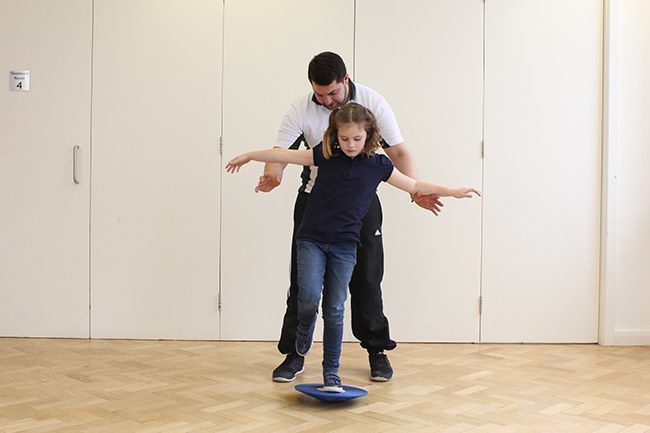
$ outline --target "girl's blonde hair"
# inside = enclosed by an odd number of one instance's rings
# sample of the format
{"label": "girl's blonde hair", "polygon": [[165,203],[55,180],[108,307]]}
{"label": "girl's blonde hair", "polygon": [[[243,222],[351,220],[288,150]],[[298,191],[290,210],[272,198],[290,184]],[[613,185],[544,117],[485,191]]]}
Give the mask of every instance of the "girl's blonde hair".
{"label": "girl's blonde hair", "polygon": [[328,159],[332,156],[337,156],[340,152],[340,148],[338,142],[338,131],[341,126],[347,124],[356,124],[361,126],[365,131],[367,135],[362,153],[368,156],[373,155],[377,149],[381,147],[380,141],[381,139],[380,133],[375,116],[370,110],[356,103],[351,102],[335,110],[330,114],[329,121],[329,125],[324,135],[322,148],[324,157]]}

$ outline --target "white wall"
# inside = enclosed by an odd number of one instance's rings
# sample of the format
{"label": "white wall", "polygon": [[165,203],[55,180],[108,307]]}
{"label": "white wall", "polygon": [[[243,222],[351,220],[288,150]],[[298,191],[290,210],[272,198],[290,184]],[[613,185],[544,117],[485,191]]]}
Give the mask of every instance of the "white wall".
{"label": "white wall", "polygon": [[[650,203],[644,187],[650,185],[650,174],[645,166],[650,160],[648,141],[650,133],[650,50],[647,46],[650,35],[650,3],[646,0],[604,0],[605,8],[606,40],[604,109],[603,186],[601,264],[600,332],[599,341],[603,344],[650,344],[650,289]],[[0,14],[0,27],[8,26],[8,14]],[[10,296],[9,287],[0,287],[0,298]],[[7,144],[0,141],[0,157],[6,156]],[[0,240],[0,248],[5,253],[9,252],[10,244]],[[60,108],[63,113],[70,108],[63,101]],[[7,74],[8,66],[1,73]],[[0,264],[7,267],[7,260]]]}
{"label": "white wall", "polygon": [[650,38],[650,3],[645,0],[613,0],[605,2],[607,8],[606,21],[606,101],[604,113],[605,127],[603,187],[603,234],[601,298],[600,343],[613,345],[650,344],[650,256],[650,201],[645,190],[650,184],[650,171],[646,168],[650,158],[648,142],[650,131],[650,51],[647,42]]}

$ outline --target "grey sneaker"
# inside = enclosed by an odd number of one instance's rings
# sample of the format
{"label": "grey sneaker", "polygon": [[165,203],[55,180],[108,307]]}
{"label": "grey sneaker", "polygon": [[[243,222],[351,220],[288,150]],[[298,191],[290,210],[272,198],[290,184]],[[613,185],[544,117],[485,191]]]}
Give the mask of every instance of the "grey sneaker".
{"label": "grey sneaker", "polygon": [[285,359],[273,372],[273,381],[278,382],[290,382],[294,380],[298,374],[304,373],[304,357],[293,352],[288,354],[287,354]]}
{"label": "grey sneaker", "polygon": [[313,336],[315,325],[316,320],[314,320],[309,328],[306,328],[299,324],[298,324],[296,332],[296,337],[295,346],[297,354],[303,356],[307,355],[311,348],[313,344]]}
{"label": "grey sneaker", "polygon": [[339,375],[335,373],[328,373],[324,375],[324,385],[322,390],[328,392],[340,393],[344,392]]}
{"label": "grey sneaker", "polygon": [[382,352],[376,353],[369,353],[370,370],[371,368],[370,379],[373,381],[380,382],[384,382],[388,381],[392,378],[393,374],[393,370],[389,361],[386,355]]}

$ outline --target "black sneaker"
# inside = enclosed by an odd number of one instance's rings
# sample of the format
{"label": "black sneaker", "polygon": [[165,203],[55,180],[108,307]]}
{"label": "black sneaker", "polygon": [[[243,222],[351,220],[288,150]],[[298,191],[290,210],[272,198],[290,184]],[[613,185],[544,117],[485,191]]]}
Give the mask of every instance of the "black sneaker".
{"label": "black sneaker", "polygon": [[322,389],[323,391],[328,392],[340,393],[344,392],[339,375],[335,373],[328,373],[324,375],[324,385]]}
{"label": "black sneaker", "polygon": [[303,356],[307,355],[311,348],[313,344],[313,337],[315,326],[316,318],[308,329],[299,324],[298,325],[296,331],[296,337],[295,346],[297,354]]}
{"label": "black sneaker", "polygon": [[298,374],[301,374],[304,370],[304,357],[294,352],[287,354],[285,359],[273,372],[273,381],[278,382],[290,382],[294,380]]}
{"label": "black sneaker", "polygon": [[380,382],[384,382],[388,381],[392,378],[393,374],[393,370],[387,357],[382,351],[377,353],[369,353],[370,370],[371,368],[370,379],[373,381]]}

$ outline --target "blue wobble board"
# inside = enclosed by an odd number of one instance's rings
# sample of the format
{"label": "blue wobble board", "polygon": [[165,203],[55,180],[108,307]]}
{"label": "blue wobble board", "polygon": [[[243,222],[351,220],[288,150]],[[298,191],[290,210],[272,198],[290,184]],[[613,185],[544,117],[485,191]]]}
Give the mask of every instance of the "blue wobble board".
{"label": "blue wobble board", "polygon": [[345,391],[340,393],[323,391],[320,389],[325,385],[312,383],[310,384],[299,384],[295,386],[295,389],[303,393],[320,400],[331,403],[336,402],[341,402],[365,396],[369,393],[365,389],[349,386],[342,386]]}

